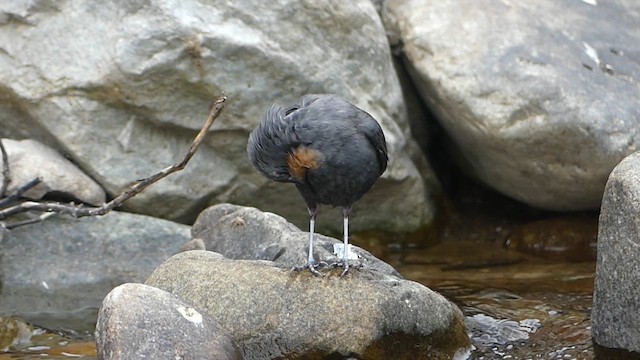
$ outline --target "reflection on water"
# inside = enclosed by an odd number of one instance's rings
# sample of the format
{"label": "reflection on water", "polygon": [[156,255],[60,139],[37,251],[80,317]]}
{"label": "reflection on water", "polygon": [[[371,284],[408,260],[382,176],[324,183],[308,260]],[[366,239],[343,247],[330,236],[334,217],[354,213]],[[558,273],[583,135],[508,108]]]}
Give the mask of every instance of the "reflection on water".
{"label": "reflection on water", "polygon": [[66,335],[54,332],[46,331],[42,329],[36,328],[28,338],[24,338],[21,342],[13,342],[12,346],[7,346],[0,355],[0,360],[17,359],[25,360],[42,359],[68,359],[73,358],[96,359],[95,343],[87,333],[84,338],[80,338],[70,335]]}
{"label": "reflection on water", "polygon": [[[43,313],[35,313],[30,315],[31,324],[22,319],[14,317],[0,317],[0,354],[0,360],[9,359],[64,359],[75,358],[96,359],[95,344],[93,340],[93,333],[96,323],[97,309],[93,308],[80,309],[72,313],[59,314]],[[13,331],[17,326],[23,330],[19,332]]]}
{"label": "reflection on water", "polygon": [[459,305],[467,317],[466,323],[476,350],[472,352],[471,359],[592,359],[594,355],[590,331],[590,315],[595,267],[594,261],[574,263],[553,262],[508,250],[493,243],[488,244],[478,241],[458,241],[424,248],[396,247],[395,251],[380,255],[398,269],[405,277],[422,283],[441,293]]}

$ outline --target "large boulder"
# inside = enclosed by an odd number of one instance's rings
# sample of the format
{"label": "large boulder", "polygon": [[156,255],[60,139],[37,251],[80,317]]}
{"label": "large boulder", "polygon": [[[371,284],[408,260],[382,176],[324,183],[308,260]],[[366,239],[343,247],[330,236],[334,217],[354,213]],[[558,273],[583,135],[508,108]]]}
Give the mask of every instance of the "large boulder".
{"label": "large boulder", "polygon": [[[134,181],[149,175],[179,160],[205,119],[212,101],[223,91],[228,98],[228,106],[205,143],[185,170],[157,184],[124,205],[131,211],[182,221],[192,221],[207,204],[230,201],[276,212],[301,225],[306,222],[306,210],[293,185],[269,183],[252,168],[245,152],[247,136],[273,102],[287,103],[306,93],[337,93],[374,115],[381,123],[388,141],[391,162],[387,171],[374,190],[357,205],[352,223],[354,230],[375,228],[410,231],[431,221],[434,208],[417,165],[424,167],[423,160],[412,160],[416,149],[409,137],[407,112],[380,19],[370,0],[329,3],[297,0],[259,1],[174,1],[120,2],[99,4],[89,0],[64,0],[53,3],[14,1],[0,3],[0,130],[0,135],[35,138],[66,153],[113,196]],[[324,218],[319,222],[338,229],[341,223]]]}
{"label": "large boulder", "polygon": [[317,277],[306,271],[297,272],[277,267],[275,263],[267,261],[231,260],[212,252],[197,250],[177,254],[155,270],[145,283],[168,291],[186,303],[216,319],[229,332],[240,348],[245,359],[308,359],[331,358],[398,359],[451,359],[455,355],[468,352],[469,341],[460,310],[442,296],[415,282],[401,279],[366,268],[352,270],[348,275],[340,277],[340,269],[334,270],[329,276]]}
{"label": "large boulder", "polygon": [[502,193],[536,207],[551,210],[597,209],[608,174],[622,158],[638,149],[640,144],[640,123],[638,82],[640,78],[640,33],[638,29],[640,3],[628,0],[618,2],[562,1],[551,0],[510,2],[486,0],[463,2],[452,0],[431,1],[409,0],[389,0],[384,2],[383,17],[392,45],[398,48],[423,98],[434,112],[450,138],[459,164],[467,171]]}
{"label": "large boulder", "polygon": [[0,245],[0,272],[1,278],[0,305],[0,315],[18,315],[42,324],[53,316],[62,318],[54,326],[60,326],[70,319],[69,315],[84,309],[97,309],[105,296],[113,287],[126,282],[141,282],[161,263],[175,253],[189,238],[189,227],[165,220],[121,212],[112,212],[100,217],[89,217],[77,219],[58,216],[49,217],[46,221],[6,231]]}
{"label": "large boulder", "polygon": [[638,220],[640,216],[640,153],[634,153],[622,161],[612,172],[607,183],[603,199],[599,224],[597,259],[594,299],[592,314],[592,331],[595,342],[602,346],[640,352],[640,270],[640,234],[638,230]]}
{"label": "large boulder", "polygon": [[96,330],[96,346],[99,359],[108,360],[142,359],[167,360],[183,359],[204,360],[241,360],[242,356],[232,339],[216,321],[166,292],[144,284],[128,283],[114,288],[105,298],[99,312]]}

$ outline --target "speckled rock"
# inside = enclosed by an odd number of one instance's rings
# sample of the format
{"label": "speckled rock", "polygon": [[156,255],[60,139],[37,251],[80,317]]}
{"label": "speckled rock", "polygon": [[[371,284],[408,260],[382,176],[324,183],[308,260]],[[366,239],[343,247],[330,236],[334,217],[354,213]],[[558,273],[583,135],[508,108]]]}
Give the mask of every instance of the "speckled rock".
{"label": "speckled rock", "polygon": [[640,153],[634,153],[622,161],[612,172],[607,183],[601,210],[599,225],[594,301],[592,312],[592,331],[595,342],[602,346],[640,352],[640,280],[640,234],[638,230],[638,220],[640,216]]}
{"label": "speckled rock", "polygon": [[114,288],[105,298],[99,312],[96,330],[96,338],[98,358],[104,360],[144,359],[165,360],[183,359],[188,360],[241,360],[242,356],[230,337],[222,327],[213,319],[166,292],[148,285],[128,283]]}
{"label": "speckled rock", "polygon": [[[194,224],[191,231],[193,238],[204,241],[206,250],[218,252],[231,259],[260,260],[270,260],[289,268],[305,264],[308,256],[308,241],[309,233],[302,231],[282,217],[273,213],[263,212],[255,208],[241,206],[230,204],[219,204],[208,208],[201,213]],[[352,252],[359,257],[349,262],[354,265],[362,266],[391,275],[400,277],[399,273],[391,266],[375,257],[367,251],[356,246],[352,246]],[[314,241],[314,256],[316,260],[332,263],[339,261],[334,251],[334,245],[343,243],[336,239],[316,233]]]}
{"label": "speckled rock", "polygon": [[168,260],[151,274],[145,283],[167,291],[217,320],[234,338],[246,359],[314,359],[332,356],[337,358],[350,357],[369,359],[451,359],[456,352],[462,353],[468,350],[469,342],[460,310],[442,296],[417,283],[365,269],[355,269],[344,277],[339,277],[340,269],[335,269],[330,276],[316,277],[305,271],[295,272],[277,267],[273,262],[264,261],[230,260],[212,252],[196,250],[178,254]]}

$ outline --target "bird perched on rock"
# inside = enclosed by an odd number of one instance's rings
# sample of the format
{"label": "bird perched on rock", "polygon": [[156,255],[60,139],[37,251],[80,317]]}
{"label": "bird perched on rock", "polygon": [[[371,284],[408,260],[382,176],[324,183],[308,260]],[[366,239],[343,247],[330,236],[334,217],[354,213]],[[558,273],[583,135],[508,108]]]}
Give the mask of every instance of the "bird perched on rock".
{"label": "bird perched on rock", "polygon": [[314,227],[318,204],[339,206],[343,208],[344,244],[342,255],[343,276],[348,270],[348,217],[353,205],[369,190],[386,169],[388,159],[385,139],[382,129],[376,120],[366,112],[335,95],[304,95],[293,106],[285,107],[275,104],[271,106],[256,129],[250,135],[247,147],[248,155],[254,167],[264,176],[275,181],[294,183],[305,201],[310,215],[308,264],[296,269],[308,268],[315,275],[321,275],[317,270],[319,264],[313,257]]}

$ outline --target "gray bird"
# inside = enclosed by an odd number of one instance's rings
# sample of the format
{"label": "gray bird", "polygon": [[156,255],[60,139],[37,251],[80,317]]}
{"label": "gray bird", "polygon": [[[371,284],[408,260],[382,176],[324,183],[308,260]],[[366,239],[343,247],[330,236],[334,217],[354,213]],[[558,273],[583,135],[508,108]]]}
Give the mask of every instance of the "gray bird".
{"label": "gray bird", "polygon": [[369,190],[386,169],[388,159],[385,139],[382,129],[375,119],[366,112],[335,95],[304,95],[293,106],[285,107],[275,104],[271,106],[256,129],[250,135],[247,147],[248,156],[254,167],[264,176],[275,181],[294,183],[305,201],[310,215],[308,261],[306,265],[293,269],[308,269],[317,276],[321,274],[316,270],[320,263],[313,258],[314,228],[318,204],[339,206],[343,208],[344,244],[342,255],[343,276],[348,272],[348,217],[353,205]]}

